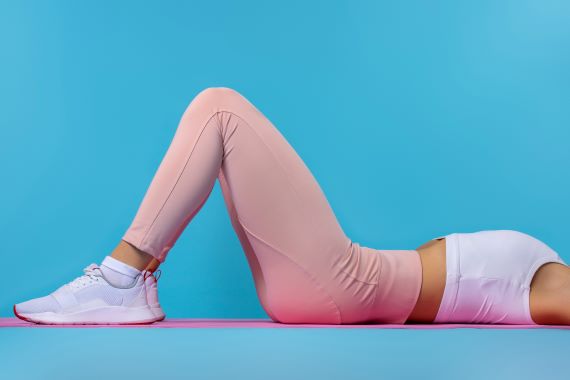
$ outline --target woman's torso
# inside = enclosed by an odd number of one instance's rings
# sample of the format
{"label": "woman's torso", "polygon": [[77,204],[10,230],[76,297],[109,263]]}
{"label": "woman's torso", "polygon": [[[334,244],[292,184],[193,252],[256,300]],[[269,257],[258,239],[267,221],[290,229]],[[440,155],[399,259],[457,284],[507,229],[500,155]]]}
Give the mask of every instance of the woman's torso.
{"label": "woman's torso", "polygon": [[422,285],[418,299],[414,308],[408,318],[406,322],[429,323],[433,322],[437,314],[443,295],[446,279],[446,249],[445,238],[438,240],[432,240],[424,244],[415,250],[419,253],[422,265]]}

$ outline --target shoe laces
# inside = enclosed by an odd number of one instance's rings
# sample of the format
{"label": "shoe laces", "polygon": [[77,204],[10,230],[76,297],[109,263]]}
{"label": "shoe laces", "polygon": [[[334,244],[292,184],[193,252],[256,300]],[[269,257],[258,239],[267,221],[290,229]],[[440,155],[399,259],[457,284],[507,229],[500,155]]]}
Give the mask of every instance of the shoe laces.
{"label": "shoe laces", "polygon": [[95,282],[99,282],[102,277],[101,270],[97,264],[91,264],[83,269],[84,273],[83,275],[76,278],[72,281],[67,284],[73,288],[80,288]]}

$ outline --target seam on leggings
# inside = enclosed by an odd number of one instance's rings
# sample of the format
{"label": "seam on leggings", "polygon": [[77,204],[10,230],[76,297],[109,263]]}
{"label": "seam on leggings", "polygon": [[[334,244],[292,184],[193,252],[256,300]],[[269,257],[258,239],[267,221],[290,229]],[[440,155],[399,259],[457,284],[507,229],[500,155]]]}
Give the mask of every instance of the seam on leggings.
{"label": "seam on leggings", "polygon": [[198,135],[190,151],[182,168],[178,174],[176,180],[174,184],[170,190],[168,195],[164,201],[156,215],[143,236],[139,244],[142,246],[157,220],[166,204],[170,198],[178,183],[187,166],[190,159],[206,127],[215,116],[219,114],[219,109],[212,114],[202,126]]}
{"label": "seam on leggings", "polygon": [[295,265],[299,268],[315,283],[318,288],[322,290],[327,297],[328,297],[335,307],[337,312],[340,324],[342,324],[342,317],[340,309],[337,303],[328,291],[318,282],[314,276],[309,273],[306,269],[279,249],[263,239],[259,236],[254,233],[243,223],[241,219],[237,215],[237,218],[242,227],[250,234],[258,240],[270,247]]}
{"label": "seam on leggings", "polygon": [[[361,284],[368,285],[377,286],[378,288],[379,284],[378,282],[370,282],[364,281],[358,278],[346,271],[342,269],[339,269],[340,273],[341,272],[351,279]],[[379,280],[379,277],[377,277],[377,280]]]}
{"label": "seam on leggings", "polygon": [[[244,118],[232,111],[224,108],[219,108],[219,112],[225,112],[235,116],[241,120],[253,132],[266,147],[270,151],[272,155],[281,167],[286,176],[287,181],[292,189],[296,195],[299,200],[301,197],[290,178],[287,171],[285,167],[278,158],[278,157],[275,153],[271,148],[265,141],[257,132]],[[282,135],[280,131],[276,128],[277,132]],[[286,140],[284,136],[282,137]],[[252,105],[254,108],[256,107]],[[307,168],[309,171],[311,170]],[[301,208],[303,210],[305,209]],[[311,174],[312,176],[312,171]]]}
{"label": "seam on leggings", "polygon": [[378,294],[380,286],[380,279],[383,272],[384,266],[384,262],[381,255],[379,255],[380,268],[378,272],[377,281],[374,299],[371,308],[369,315],[366,318],[370,320],[373,316],[373,312],[377,309],[375,309],[378,297]]}
{"label": "seam on leggings", "polygon": [[[219,111],[228,113],[240,119],[259,139],[271,154],[275,160],[279,165],[285,174],[288,183],[297,197],[300,202],[301,197],[289,175],[285,167],[281,162],[273,150],[265,141],[265,140],[245,119],[233,111],[223,107],[222,107],[217,109]],[[277,251],[304,271],[325,293],[336,307],[340,322],[342,325],[342,314],[337,303],[327,290],[310,274],[300,265],[284,253],[280,251],[276,248],[256,235],[244,225],[238,214],[237,218],[244,229],[261,241]],[[276,128],[275,128],[280,135],[282,133]],[[300,208],[303,210],[306,208],[302,207]],[[311,218],[307,218],[307,220],[312,220]],[[313,228],[316,226],[312,223]],[[256,110],[255,106],[251,106]]]}
{"label": "seam on leggings", "polygon": [[[376,282],[365,281],[359,278],[345,270],[341,267],[338,267],[339,272],[343,273],[343,274],[359,283],[367,285],[374,285],[378,286],[380,282],[379,281],[379,277],[376,278]],[[345,252],[349,252],[353,246],[358,246],[357,252],[361,255],[356,259],[358,264],[363,254],[362,246],[358,243],[349,239],[349,244]],[[345,253],[346,258],[350,261],[352,259],[352,255]],[[379,262],[380,262],[379,266],[382,266],[382,260],[379,256]],[[344,261],[341,266],[345,266],[345,262]],[[374,254],[376,253],[371,253]]]}

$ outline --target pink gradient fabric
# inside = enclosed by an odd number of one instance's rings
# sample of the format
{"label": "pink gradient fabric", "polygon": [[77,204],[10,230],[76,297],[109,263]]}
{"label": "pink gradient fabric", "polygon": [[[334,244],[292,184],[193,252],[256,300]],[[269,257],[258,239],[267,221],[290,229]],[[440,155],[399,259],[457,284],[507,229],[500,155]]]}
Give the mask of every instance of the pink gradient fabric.
{"label": "pink gradient fabric", "polygon": [[319,185],[304,162],[276,127],[253,105],[235,90],[219,87],[202,90],[192,101],[184,113],[171,143],[130,226],[123,237],[125,241],[163,261],[186,226],[203,206],[218,178],[232,224],[244,250],[253,275],[258,296],[262,306],[272,320],[285,323],[350,324],[366,322],[400,324],[406,321],[418,299],[422,278],[422,268],[418,252],[414,250],[380,250],[362,246],[346,236]]}
{"label": "pink gradient fabric", "polygon": [[491,324],[348,324],[336,325],[314,324],[284,324],[265,319],[169,319],[151,324],[141,325],[42,325],[28,322],[15,318],[0,318],[0,328],[18,327],[39,328],[189,328],[273,328],[329,328],[336,329],[340,328],[359,329],[411,329],[418,330],[447,329],[464,328],[487,329],[564,329],[570,330],[570,325],[535,325]]}

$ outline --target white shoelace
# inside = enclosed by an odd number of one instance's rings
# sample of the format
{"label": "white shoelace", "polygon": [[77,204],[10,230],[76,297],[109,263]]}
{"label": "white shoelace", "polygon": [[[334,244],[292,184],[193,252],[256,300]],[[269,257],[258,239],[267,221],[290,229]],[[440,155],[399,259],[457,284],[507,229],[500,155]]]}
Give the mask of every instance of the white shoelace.
{"label": "white shoelace", "polygon": [[91,264],[83,269],[84,275],[78,277],[72,281],[68,283],[69,286],[76,289],[81,288],[85,286],[94,282],[99,282],[102,277],[101,272],[98,265],[94,264]]}

